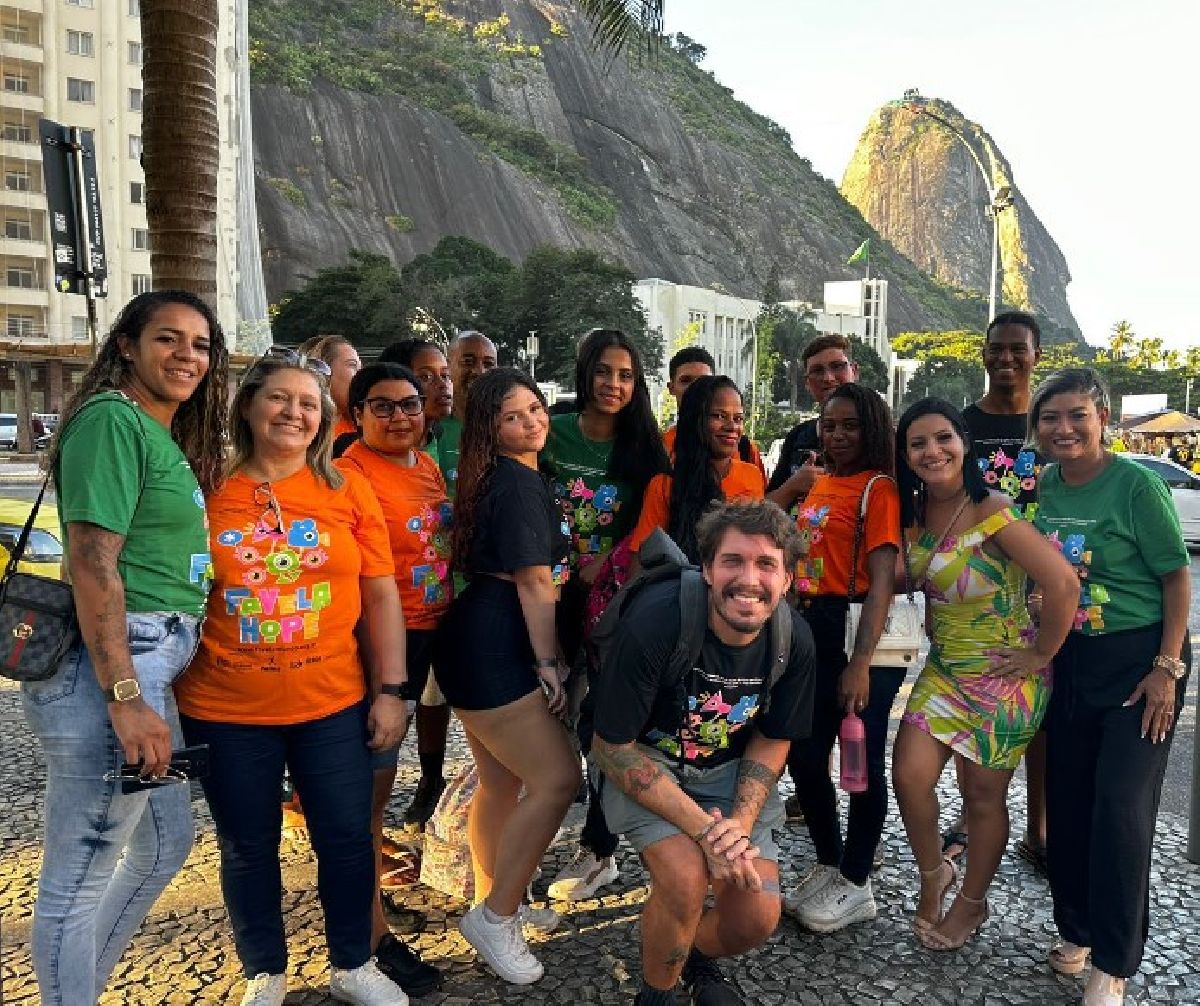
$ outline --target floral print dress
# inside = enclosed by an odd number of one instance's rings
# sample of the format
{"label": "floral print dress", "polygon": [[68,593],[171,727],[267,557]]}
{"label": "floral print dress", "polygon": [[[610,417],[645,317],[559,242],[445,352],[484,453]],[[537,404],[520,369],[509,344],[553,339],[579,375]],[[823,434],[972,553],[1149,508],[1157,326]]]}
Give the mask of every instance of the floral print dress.
{"label": "floral print dress", "polygon": [[928,660],[914,684],[903,719],[974,762],[990,769],[1014,770],[1044,717],[1051,691],[1050,666],[1026,677],[992,675],[993,655],[998,649],[1030,645],[1035,633],[1025,602],[1026,574],[1014,561],[990,555],[983,547],[987,539],[1021,517],[1012,506],[993,515],[955,537],[947,537],[935,554],[930,556],[938,541],[928,530],[911,546],[912,568],[926,569],[925,592],[932,618],[932,645]]}

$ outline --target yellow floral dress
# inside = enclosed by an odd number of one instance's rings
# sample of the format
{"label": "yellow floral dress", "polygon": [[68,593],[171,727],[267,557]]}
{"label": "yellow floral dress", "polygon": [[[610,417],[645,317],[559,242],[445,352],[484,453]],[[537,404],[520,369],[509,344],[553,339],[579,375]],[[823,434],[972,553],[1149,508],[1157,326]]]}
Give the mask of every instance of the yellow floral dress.
{"label": "yellow floral dress", "polygon": [[938,541],[928,530],[910,547],[913,570],[926,569],[925,592],[932,618],[932,643],[929,657],[913,687],[903,719],[974,762],[988,768],[1014,770],[1043,719],[1049,701],[1052,679],[1050,666],[1026,677],[992,675],[993,654],[1000,649],[1030,645],[1035,633],[1025,602],[1026,574],[1014,561],[989,555],[983,547],[987,539],[1021,517],[1011,506],[954,537],[947,537],[935,555],[930,556]]}

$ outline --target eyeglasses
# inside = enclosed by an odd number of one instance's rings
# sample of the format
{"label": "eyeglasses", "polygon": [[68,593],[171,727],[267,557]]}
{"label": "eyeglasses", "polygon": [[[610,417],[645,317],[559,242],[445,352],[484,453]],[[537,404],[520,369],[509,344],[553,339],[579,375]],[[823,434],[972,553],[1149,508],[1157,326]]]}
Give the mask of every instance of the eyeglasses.
{"label": "eyeglasses", "polygon": [[284,533],[283,518],[281,507],[274,493],[270,481],[262,483],[255,487],[253,496],[255,505],[265,507],[258,519],[258,525],[264,525],[277,534]]}
{"label": "eyeglasses", "polygon": [[421,395],[416,395],[397,400],[379,397],[366,399],[364,404],[376,418],[388,420],[392,418],[398,409],[406,415],[411,417],[415,417],[422,414],[425,398]]}
{"label": "eyeglasses", "polygon": [[825,377],[827,375],[837,377],[844,374],[850,369],[851,365],[850,361],[846,360],[842,360],[833,362],[827,365],[819,365],[806,371],[806,377],[809,379],[817,379]]}
{"label": "eyeglasses", "polygon": [[303,355],[294,348],[280,345],[271,345],[246,373],[252,371],[265,361],[273,360],[302,367],[311,371],[326,380],[330,378],[332,372],[329,364],[319,358]]}

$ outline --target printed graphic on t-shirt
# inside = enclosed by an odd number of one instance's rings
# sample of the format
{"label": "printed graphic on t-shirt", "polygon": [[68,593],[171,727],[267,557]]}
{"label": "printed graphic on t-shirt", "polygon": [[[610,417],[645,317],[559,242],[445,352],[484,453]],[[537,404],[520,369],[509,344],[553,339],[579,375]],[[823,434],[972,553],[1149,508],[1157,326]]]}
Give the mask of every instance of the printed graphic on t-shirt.
{"label": "printed graphic on t-shirt", "polygon": [[319,570],[329,561],[329,535],[320,531],[313,518],[292,519],[282,531],[272,527],[261,518],[256,522],[240,528],[223,530],[216,538],[218,545],[232,550],[236,561],[242,569],[241,584],[224,588],[225,615],[238,618],[240,643],[248,645],[286,644],[319,638],[319,613],[332,603],[331,585],[328,580],[293,588],[303,573]]}
{"label": "printed graphic on t-shirt", "polygon": [[[806,557],[811,551],[812,546],[822,541],[824,534],[823,530],[828,524],[830,508],[827,504],[819,507],[809,506],[802,508],[797,515],[797,527]],[[799,593],[812,594],[820,594],[820,585],[824,572],[824,559],[820,557],[806,558],[801,559],[797,566],[795,581],[795,588]]]}
{"label": "printed graphic on t-shirt", "polygon": [[[551,567],[552,579],[555,586],[561,587],[569,580],[571,569],[568,555],[565,555]],[[571,530],[567,519],[565,515],[560,524],[560,532],[564,539],[570,540]]]}
{"label": "printed graphic on t-shirt", "polygon": [[582,478],[576,478],[567,483],[555,482],[553,487],[555,496],[560,502],[565,519],[565,527],[580,569],[586,566],[598,556],[611,550],[616,543],[609,529],[622,505],[618,498],[618,486],[605,483],[593,490],[588,487]]}
{"label": "printed graphic on t-shirt", "polygon": [[[214,578],[214,573],[211,552],[207,551],[190,554],[189,583],[200,584],[206,595],[211,588]],[[202,490],[197,486],[193,493],[193,502],[201,510],[203,525],[206,535],[210,528],[207,513],[206,505]]]}
{"label": "printed graphic on t-shirt", "polygon": [[445,604],[449,600],[448,581],[452,546],[451,533],[453,506],[448,500],[428,505],[408,520],[405,528],[421,542],[423,562],[413,565],[411,569],[412,585],[421,591],[423,604],[432,605]]}
{"label": "printed graphic on t-shirt", "polygon": [[995,440],[979,439],[976,444],[977,461],[987,488],[1002,491],[1018,504],[1018,510],[1026,520],[1032,520],[1036,514],[1037,504],[1035,495],[1037,479],[1041,469],[1035,450],[1022,448],[1014,452],[1012,443]]}
{"label": "printed graphic on t-shirt", "polygon": [[750,725],[758,711],[762,678],[730,679],[708,674],[701,668],[695,668],[692,675],[696,693],[688,696],[688,718],[678,735],[670,735],[654,727],[645,737],[653,746],[675,758],[681,757],[686,761],[702,763],[730,747],[738,733]]}
{"label": "printed graphic on t-shirt", "polygon": [[1086,547],[1086,535],[1082,533],[1069,533],[1061,536],[1058,530],[1054,530],[1046,537],[1059,550],[1076,571],[1081,583],[1079,604],[1075,615],[1073,628],[1078,631],[1088,628],[1093,631],[1104,630],[1103,605],[1112,599],[1105,585],[1089,582],[1089,569],[1093,560],[1093,552]]}

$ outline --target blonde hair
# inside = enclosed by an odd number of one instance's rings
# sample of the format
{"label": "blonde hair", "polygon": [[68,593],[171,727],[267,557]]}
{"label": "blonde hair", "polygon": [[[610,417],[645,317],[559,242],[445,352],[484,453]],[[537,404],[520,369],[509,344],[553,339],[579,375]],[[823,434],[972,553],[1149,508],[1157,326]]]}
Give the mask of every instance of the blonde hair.
{"label": "blonde hair", "polygon": [[311,376],[318,386],[321,403],[321,418],[317,433],[306,452],[306,461],[309,469],[332,489],[339,489],[344,481],[343,474],[333,465],[332,452],[334,437],[333,431],[337,412],[324,376],[300,362],[281,358],[265,357],[255,363],[246,373],[231,403],[229,415],[229,425],[232,450],[225,471],[226,479],[243,466],[254,454],[255,447],[253,434],[242,410],[263,387],[270,376],[284,370],[292,370]]}

